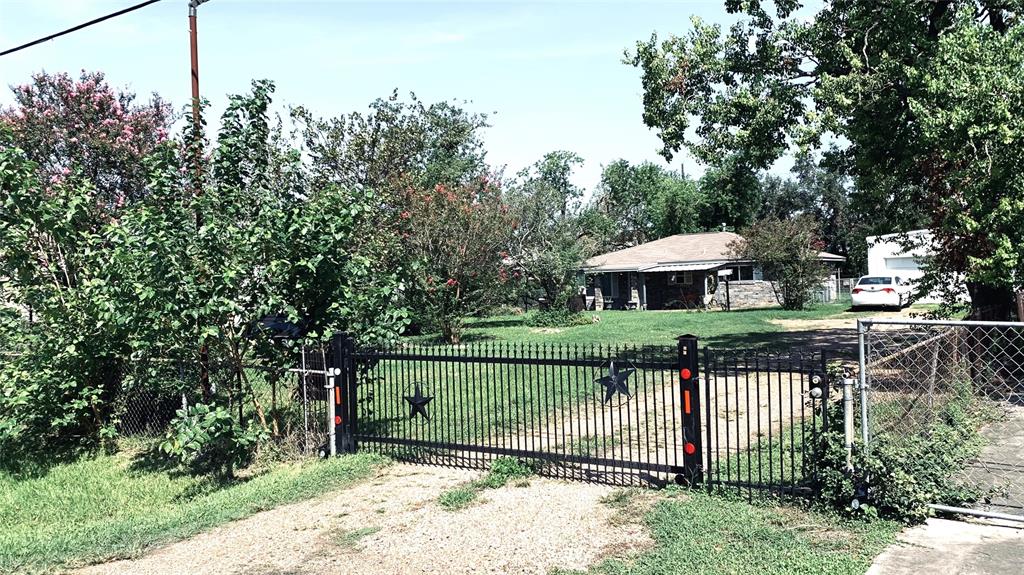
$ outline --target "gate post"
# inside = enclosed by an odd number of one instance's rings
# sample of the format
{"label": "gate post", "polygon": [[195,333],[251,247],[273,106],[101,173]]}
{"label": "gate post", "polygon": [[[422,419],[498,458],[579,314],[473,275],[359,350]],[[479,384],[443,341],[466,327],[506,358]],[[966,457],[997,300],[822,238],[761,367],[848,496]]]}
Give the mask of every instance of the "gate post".
{"label": "gate post", "polygon": [[355,350],[355,341],[349,334],[342,332],[331,338],[332,361],[327,372],[338,374],[329,401],[333,402],[334,421],[330,423],[334,426],[336,453],[354,453],[357,448],[355,437],[357,411],[356,390],[357,378],[354,354]]}
{"label": "gate post", "polygon": [[699,374],[698,340],[696,336],[687,334],[677,338],[678,342],[678,371],[680,386],[680,396],[682,403],[683,460],[682,473],[676,475],[676,483],[692,485],[703,481],[703,470],[701,436]]}

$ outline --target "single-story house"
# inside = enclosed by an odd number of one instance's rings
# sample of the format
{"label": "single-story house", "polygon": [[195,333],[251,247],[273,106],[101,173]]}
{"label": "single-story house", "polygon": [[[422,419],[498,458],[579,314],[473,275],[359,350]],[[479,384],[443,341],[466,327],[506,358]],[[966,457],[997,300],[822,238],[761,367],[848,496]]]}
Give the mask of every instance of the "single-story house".
{"label": "single-story house", "polygon": [[[689,309],[715,305],[726,306],[727,300],[731,309],[772,306],[778,304],[773,284],[765,279],[754,261],[734,258],[729,245],[743,238],[735,233],[721,231],[675,235],[590,258],[584,263],[583,272],[588,307],[592,309]],[[845,260],[843,256],[822,252],[818,256],[833,269]],[[835,280],[823,282],[821,299],[829,301],[835,297]],[[727,278],[728,290],[718,287]],[[728,275],[719,274],[728,270]]]}

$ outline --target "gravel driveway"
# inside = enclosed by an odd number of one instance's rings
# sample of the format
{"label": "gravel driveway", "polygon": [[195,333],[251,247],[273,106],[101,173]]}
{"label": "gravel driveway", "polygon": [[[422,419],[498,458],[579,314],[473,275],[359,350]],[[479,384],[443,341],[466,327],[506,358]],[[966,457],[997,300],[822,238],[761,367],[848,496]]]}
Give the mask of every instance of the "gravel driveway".
{"label": "gravel driveway", "polygon": [[510,486],[483,492],[483,501],[460,511],[446,511],[436,504],[439,493],[479,476],[479,472],[402,464],[386,467],[378,477],[320,498],[267,511],[150,552],[140,558],[91,566],[77,571],[82,574],[319,573],[355,574],[498,573],[546,574],[554,569],[583,569],[609,556],[621,556],[650,545],[650,538],[639,523],[616,521],[615,512],[600,500],[614,490],[610,487],[533,478],[527,487]]}

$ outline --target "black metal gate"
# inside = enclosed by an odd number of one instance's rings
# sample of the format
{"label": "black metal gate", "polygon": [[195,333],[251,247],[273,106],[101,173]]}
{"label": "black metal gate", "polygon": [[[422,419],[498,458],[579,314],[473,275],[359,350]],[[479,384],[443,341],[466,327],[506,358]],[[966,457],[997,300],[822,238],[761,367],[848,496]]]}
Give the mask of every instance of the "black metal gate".
{"label": "black metal gate", "polygon": [[[334,364],[342,371],[334,394],[338,451],[373,450],[401,460],[485,469],[493,458],[504,455],[533,461],[540,475],[626,485],[663,485],[668,482],[750,483],[733,482],[731,456],[749,448],[751,442],[723,433],[718,419],[732,408],[742,412],[731,388],[722,387],[729,376],[707,351],[699,353],[695,336],[682,336],[676,346],[531,345],[487,342],[453,347],[406,345],[361,350],[344,336],[334,341]],[[797,373],[786,371],[794,385],[810,386],[811,373],[800,364]],[[774,427],[753,427],[755,432],[774,434]],[[701,378],[701,368],[710,369],[710,377]],[[796,407],[795,396],[789,393],[787,401]],[[783,363],[777,359],[770,367],[780,369]],[[775,401],[772,409],[786,406]]]}

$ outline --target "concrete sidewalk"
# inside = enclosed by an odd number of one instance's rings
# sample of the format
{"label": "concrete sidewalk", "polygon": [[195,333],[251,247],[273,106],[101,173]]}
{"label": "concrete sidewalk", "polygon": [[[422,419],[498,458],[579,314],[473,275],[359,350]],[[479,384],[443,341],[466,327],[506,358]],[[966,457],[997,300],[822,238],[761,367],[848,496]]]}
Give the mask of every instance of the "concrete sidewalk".
{"label": "concrete sidewalk", "polygon": [[924,524],[907,530],[899,536],[899,541],[877,557],[867,575],[910,575],[938,573],[944,575],[978,574],[993,575],[1019,575],[1024,572],[1024,522],[998,522],[956,521],[931,518]]}

